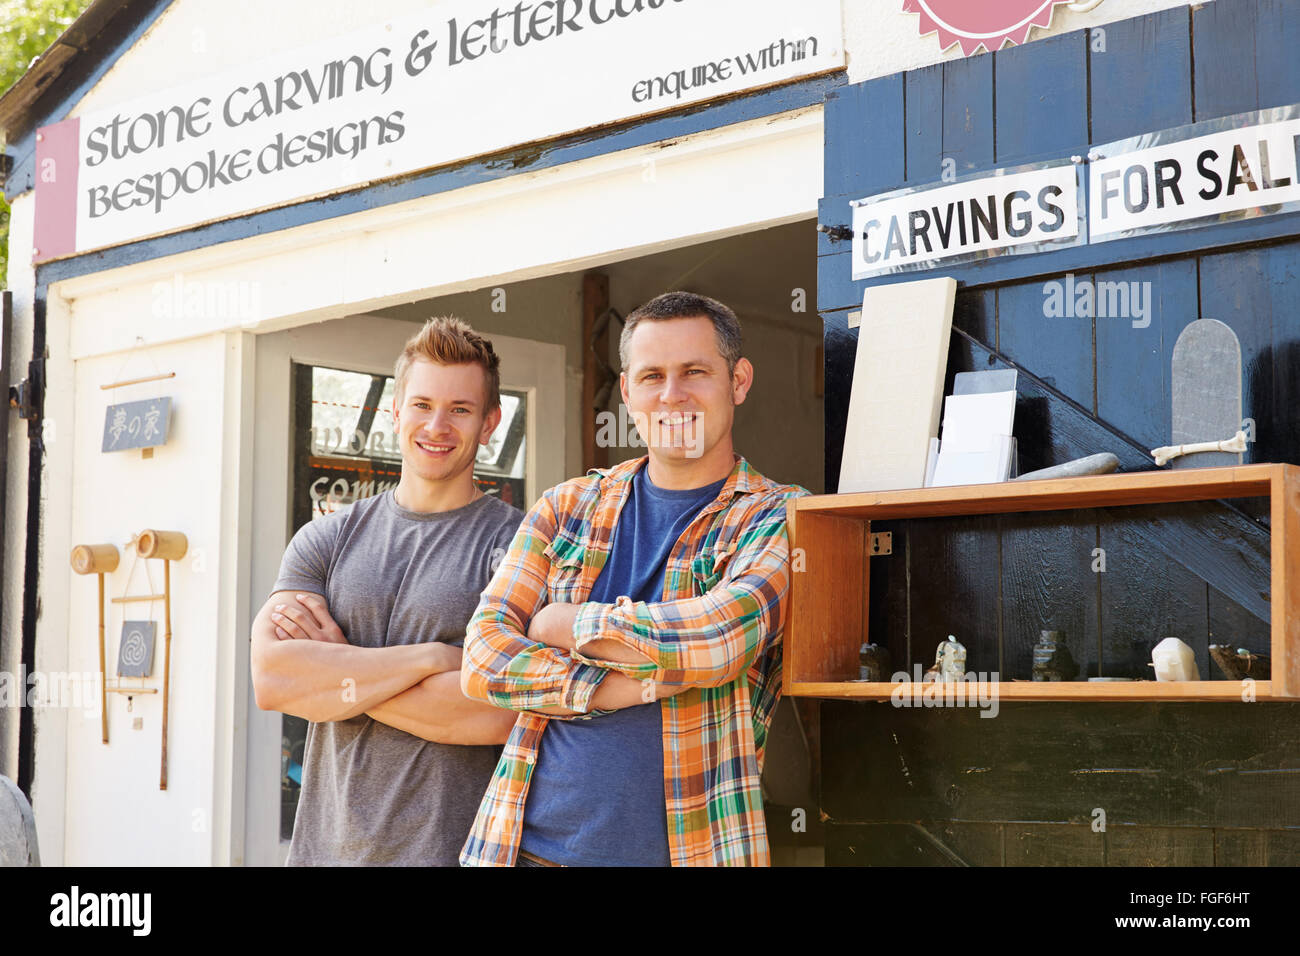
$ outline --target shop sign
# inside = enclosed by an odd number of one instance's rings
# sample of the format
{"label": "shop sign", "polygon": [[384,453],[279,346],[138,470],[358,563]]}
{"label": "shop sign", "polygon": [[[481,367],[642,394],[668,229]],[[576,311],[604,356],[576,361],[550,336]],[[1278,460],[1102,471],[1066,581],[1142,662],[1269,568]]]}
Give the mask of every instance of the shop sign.
{"label": "shop sign", "polygon": [[923,270],[942,262],[951,263],[986,258],[996,255],[1036,252],[1046,248],[1083,242],[1079,174],[1074,162],[1064,161],[999,170],[950,184],[943,183],[894,191],[853,203],[852,275],[855,280],[882,274]]}
{"label": "shop sign", "polygon": [[161,397],[107,406],[101,451],[108,452],[159,446],[167,442],[170,420],[171,397]]}
{"label": "shop sign", "polygon": [[1293,106],[1240,115],[1138,137],[1097,147],[1091,155],[1089,179],[1089,233],[1094,242],[1300,210],[1300,107]]}
{"label": "shop sign", "polygon": [[959,43],[963,54],[968,56],[982,47],[991,52],[998,50],[1005,42],[1024,44],[1032,27],[1049,28],[1055,6],[1072,1],[1069,0],[945,0],[904,0],[903,12],[920,14],[919,31],[922,36],[938,32],[941,50],[946,50],[955,43]]}
{"label": "shop sign", "polygon": [[840,0],[545,0],[530,4],[491,0],[450,0],[412,16],[243,66],[237,69],[64,121],[37,131],[36,262],[96,249],[343,190],[527,143],[841,68],[844,63]]}

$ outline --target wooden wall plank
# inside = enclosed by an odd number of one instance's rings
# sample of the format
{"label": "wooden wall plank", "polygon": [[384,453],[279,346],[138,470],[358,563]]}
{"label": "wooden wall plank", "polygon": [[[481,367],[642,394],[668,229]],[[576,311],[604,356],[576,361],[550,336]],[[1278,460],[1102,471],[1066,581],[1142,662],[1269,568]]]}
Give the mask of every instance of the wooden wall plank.
{"label": "wooden wall plank", "polygon": [[1191,28],[1189,7],[1184,6],[1105,25],[1105,52],[1090,52],[1090,106],[1092,122],[1091,136],[1093,144],[1102,144],[1147,132],[1176,127],[1192,122]]}
{"label": "wooden wall plank", "polygon": [[[942,159],[954,161],[952,170],[958,178],[975,170],[989,168],[995,161],[994,134],[994,95],[993,56],[978,56],[949,61],[943,64],[942,143]],[[933,182],[942,182],[946,170],[941,167],[935,171]]]}
{"label": "wooden wall plank", "polygon": [[1241,342],[1243,373],[1243,415],[1255,420],[1256,440],[1247,453],[1247,461],[1280,461],[1300,463],[1300,417],[1294,412],[1300,405],[1300,301],[1300,243],[1287,243],[1242,251],[1206,255],[1200,259],[1200,290],[1202,315],[1223,321],[1232,327]]}
{"label": "wooden wall plank", "polygon": [[[902,184],[905,177],[904,112],[903,73],[838,88],[828,94],[825,107],[824,199],[819,205],[819,222],[829,226],[851,224],[849,201],[889,190]],[[828,255],[848,248],[848,242],[831,240],[827,234],[818,232],[818,255]]]}
{"label": "wooden wall plank", "polygon": [[1110,826],[1104,832],[1107,865],[1126,867],[1187,866],[1213,866],[1215,862],[1215,832],[1208,828],[1155,828],[1128,826]]}
{"label": "wooden wall plank", "polygon": [[908,523],[909,562],[912,567],[910,609],[910,658],[901,669],[911,672],[913,665],[920,663],[922,672],[934,662],[937,645],[952,635],[967,648],[967,671],[989,673],[999,670],[999,617],[998,566],[1000,547],[996,516],[947,519],[918,519]]}
{"label": "wooden wall plank", "polygon": [[1196,117],[1198,121],[1244,112],[1290,105],[1300,102],[1300,60],[1294,54],[1300,43],[1300,24],[1296,20],[1291,0],[1218,0],[1193,9]]}
{"label": "wooden wall plank", "polygon": [[1194,64],[1195,118],[1196,122],[1260,109],[1260,96],[1256,58],[1256,40],[1258,33],[1257,0],[1217,0],[1192,10]]}
{"label": "wooden wall plank", "polygon": [[943,114],[943,64],[939,63],[906,72],[904,76],[905,119],[907,136],[905,142],[905,169],[907,185],[920,185],[938,181],[940,177],[943,152],[943,126],[939,119]]}
{"label": "wooden wall plank", "polygon": [[1091,824],[1095,807],[1105,809],[1108,825],[1300,828],[1300,770],[1294,757],[1300,750],[1300,703],[1174,702],[1110,703],[1001,702],[996,718],[983,718],[975,708],[912,709],[884,703],[822,702],[822,809],[836,823],[958,820],[991,823],[1019,821]]}
{"label": "wooden wall plank", "polygon": [[792,507],[788,524],[792,558],[789,629],[802,635],[800,642],[786,644],[784,678],[786,682],[851,680],[857,678],[859,646],[864,639],[865,610],[869,599],[865,542],[868,524],[856,520],[806,512],[796,515]]}
{"label": "wooden wall plank", "polygon": [[1060,157],[1085,152],[1088,138],[1087,31],[1075,31],[998,51],[992,58],[995,64],[997,115],[997,164],[1003,166],[1050,157]]}
{"label": "wooden wall plank", "polygon": [[[1095,275],[1096,335],[1097,410],[1100,418],[1148,450],[1171,443],[1171,394],[1170,379],[1173,347],[1181,330],[1200,316],[1196,261],[1183,259],[1134,268],[1099,270]],[[1137,298],[1144,303],[1146,315],[1139,317],[1132,305]]]}
{"label": "wooden wall plank", "polygon": [[[1091,315],[1078,315],[1063,306],[1069,289],[1089,276],[1074,276],[1074,285],[1064,276],[1053,278],[1050,283],[1038,282],[1002,286],[997,289],[998,338],[995,346],[1001,353],[1086,409],[1095,409],[1093,360],[1093,320]],[[1059,286],[1063,314],[1055,315],[1053,288]]]}
{"label": "wooden wall plank", "polygon": [[856,357],[857,329],[848,329],[849,309],[823,314],[823,375],[825,395],[824,405],[825,461],[824,486],[828,495],[837,492],[843,452],[848,409]]}
{"label": "wooden wall plank", "polygon": [[1061,631],[1062,640],[1079,666],[1077,681],[1097,674],[1099,623],[1098,619],[1099,575],[1093,572],[1093,552],[1097,545],[1096,515],[1088,510],[1002,516],[1001,591],[1003,612],[1002,680],[1031,680],[1033,648],[1043,630]]}
{"label": "wooden wall plank", "polygon": [[1005,827],[1005,858],[1007,866],[1102,866],[1105,861],[1105,845],[1102,835],[1092,831],[1089,826],[1067,825],[1050,823],[1028,824],[1020,823]]}
{"label": "wooden wall plank", "polygon": [[1002,825],[945,822],[941,824],[831,824],[827,827],[826,866],[996,866],[1002,863]]}
{"label": "wooden wall plank", "polygon": [[1166,637],[1176,637],[1193,648],[1201,679],[1210,679],[1208,648],[1208,600],[1205,581],[1150,547],[1146,513],[1177,507],[1165,505],[1143,509],[1144,515],[1125,518],[1104,518],[1099,524],[1099,543],[1104,553],[1106,570],[1101,575],[1101,675],[1150,679],[1155,674],[1150,666],[1152,648]]}
{"label": "wooden wall plank", "polygon": [[[1269,108],[1300,103],[1300,58],[1295,55],[1300,46],[1300,22],[1297,18],[1293,0],[1258,0],[1255,18],[1257,32],[1255,47],[1255,66],[1260,108]],[[1246,6],[1250,0],[1237,0],[1242,6]]]}
{"label": "wooden wall plank", "polygon": [[1283,830],[1216,829],[1214,833],[1216,846],[1216,864],[1220,866],[1255,866],[1294,867],[1300,866],[1300,830]]}
{"label": "wooden wall plank", "polygon": [[826,98],[824,195],[853,194],[861,196],[890,189],[902,184],[905,178],[904,155],[904,74],[900,73],[833,90]]}

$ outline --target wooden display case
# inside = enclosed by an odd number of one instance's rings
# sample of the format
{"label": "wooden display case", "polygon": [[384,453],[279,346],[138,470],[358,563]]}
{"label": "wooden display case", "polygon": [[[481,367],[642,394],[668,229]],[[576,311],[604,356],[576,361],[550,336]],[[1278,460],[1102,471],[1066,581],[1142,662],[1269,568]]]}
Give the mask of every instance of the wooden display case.
{"label": "wooden display case", "polygon": [[[1272,679],[1255,682],[1255,700],[1300,698],[1300,467],[1281,463],[1225,467],[1127,473],[1076,478],[804,497],[792,500],[788,508],[791,551],[802,549],[792,574],[790,613],[784,637],[784,693],[794,696],[887,700],[897,684],[857,681],[859,646],[868,640],[869,572],[871,521],[1143,505],[1174,502],[1257,497],[1270,500],[1271,548],[1270,612]],[[1227,679],[1186,682],[1055,682],[1001,681],[996,688],[1000,700],[1242,700],[1242,682]],[[896,663],[895,670],[910,670],[911,661]]]}

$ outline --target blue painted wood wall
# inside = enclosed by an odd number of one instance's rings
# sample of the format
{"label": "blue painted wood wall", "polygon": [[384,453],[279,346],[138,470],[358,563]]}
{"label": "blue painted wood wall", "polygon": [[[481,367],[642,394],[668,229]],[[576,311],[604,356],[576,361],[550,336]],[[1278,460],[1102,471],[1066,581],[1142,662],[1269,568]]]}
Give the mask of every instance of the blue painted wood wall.
{"label": "blue painted wood wall", "polygon": [[[880,704],[823,703],[821,797],[829,863],[1116,864],[1300,864],[1300,704],[1003,704],[995,720],[968,710],[909,711]],[[1170,356],[1180,329],[1201,316],[1231,324],[1243,345],[1244,409],[1258,427],[1247,461],[1300,463],[1300,213],[938,269],[960,281],[948,375],[1012,364],[1022,369],[1016,424],[1024,470],[1103,450],[1119,453],[1125,470],[1152,466],[1141,452],[1170,441]],[[890,646],[897,660],[930,662],[936,643],[953,632],[969,647],[969,668],[1028,679],[1031,649],[1041,628],[1064,630],[1074,655],[1092,674],[1138,675],[1157,639],[1174,633],[1195,647],[1203,676],[1218,676],[1205,651],[1210,642],[1268,647],[1267,513],[1256,500],[1106,512],[1092,511],[893,523],[894,554],[872,561],[872,636]],[[1252,110],[1300,103],[1300,16],[1291,0],[1218,0],[1107,25],[1102,35],[1081,31],[838,89],[827,96],[825,190],[818,217],[827,226],[851,223],[848,201],[908,185],[938,182],[949,158],[960,174],[1089,152],[1090,145]],[[825,326],[826,487],[837,485],[857,337],[847,324],[868,282],[851,280],[850,243],[819,237],[819,307]],[[1128,319],[1044,317],[1044,285],[1071,272],[1077,280],[1150,282],[1151,325],[1136,329]],[[1096,548],[1106,551],[1106,571],[1093,571]]]}

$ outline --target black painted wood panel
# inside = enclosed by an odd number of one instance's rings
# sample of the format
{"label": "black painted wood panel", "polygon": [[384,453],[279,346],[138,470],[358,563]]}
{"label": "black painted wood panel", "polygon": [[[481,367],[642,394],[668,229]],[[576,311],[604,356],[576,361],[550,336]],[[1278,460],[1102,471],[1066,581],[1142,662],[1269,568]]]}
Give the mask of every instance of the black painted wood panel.
{"label": "black painted wood panel", "polygon": [[[1101,521],[1098,540],[1105,560],[1105,571],[1100,574],[1102,676],[1152,679],[1151,651],[1162,639],[1173,636],[1192,647],[1201,678],[1209,677],[1207,583],[1150,545],[1145,516]],[[1147,513],[1166,510],[1162,507],[1142,510]]]}
{"label": "black painted wood panel", "polygon": [[1192,94],[1190,10],[1184,6],[1104,26],[1105,52],[1089,52],[1091,120],[1092,142],[1100,144],[1152,131],[1180,126],[1193,122]]}
{"label": "black painted wood panel", "polygon": [[1198,317],[1197,262],[1185,259],[1138,267],[1101,270],[1095,273],[1094,294],[1096,341],[1097,409],[1099,417],[1149,450],[1171,443],[1171,367],[1173,348],[1180,332]]}
{"label": "black painted wood panel", "polygon": [[940,180],[943,151],[943,63],[905,72],[904,84],[906,125],[905,158],[906,181],[908,185],[927,184]]}
{"label": "black painted wood panel", "polygon": [[994,98],[994,57],[979,56],[949,61],[943,64],[942,163],[939,178],[965,175],[974,170],[990,167],[995,162]]}
{"label": "black painted wood panel", "polygon": [[1085,32],[1075,31],[995,53],[997,113],[997,165],[1013,165],[1033,160],[1066,156],[1088,140],[1088,37]]}
{"label": "black painted wood panel", "polygon": [[1001,530],[1002,680],[1031,680],[1033,648],[1043,630],[1057,630],[1079,668],[1076,680],[1097,675],[1099,622],[1100,576],[1094,569],[1097,534],[1096,515],[1085,510],[1001,516]]}
{"label": "black painted wood panel", "polygon": [[1231,326],[1241,342],[1243,371],[1243,414],[1255,422],[1255,439],[1246,460],[1300,462],[1300,262],[1300,243],[1285,243],[1234,253],[1210,254],[1200,258],[1202,316],[1222,320]]}
{"label": "black painted wood panel", "polygon": [[1261,109],[1290,105],[1300,102],[1300,58],[1295,57],[1295,50],[1300,47],[1300,26],[1291,0],[1218,0],[1192,9],[1195,75],[1195,109],[1197,121]]}
{"label": "black painted wood panel", "polygon": [[1028,368],[1048,385],[1088,410],[1095,409],[1093,354],[1094,319],[1090,314],[1078,315],[1065,299],[1076,284],[1088,281],[1091,276],[1084,274],[1070,278],[1059,276],[1047,281],[1000,286],[997,291],[998,337],[994,347],[1018,365]]}
{"label": "black painted wood panel", "polygon": [[955,821],[1002,823],[1017,821],[1092,825],[1096,808],[1105,811],[1107,825],[1247,827],[1265,829],[1300,828],[1300,703],[1096,703],[1002,702],[995,718],[981,717],[977,708],[913,709],[878,703],[829,701],[822,704],[823,773],[821,807],[832,823]]}
{"label": "black painted wood panel", "polygon": [[[927,710],[838,701],[822,703],[822,794],[828,863],[944,865],[1294,865],[1300,854],[1300,703],[1005,703],[993,719],[963,708]],[[1023,471],[1103,450],[1115,451],[1124,470],[1153,469],[1148,449],[1170,441],[1170,360],[1178,332],[1199,316],[1227,321],[1242,340],[1244,414],[1255,419],[1257,438],[1246,460],[1300,462],[1300,217],[1290,214],[943,269],[960,281],[945,393],[956,370],[1015,366],[1021,370],[1016,422]],[[1084,673],[1149,675],[1149,647],[1171,633],[1193,645],[1204,677],[1221,679],[1206,650],[1213,641],[1266,652],[1269,644],[1268,503],[1254,499],[1139,508],[893,523],[895,554],[872,560],[871,634],[925,664],[941,636],[955,632],[969,648],[971,670],[999,669],[1005,680],[1026,678],[1039,629],[1061,629]],[[866,84],[901,118],[870,169],[877,191],[940,180],[943,158],[957,158],[963,173],[1079,152],[1106,141],[1247,110],[1300,102],[1300,20],[1283,0],[1219,0],[1105,25],[1100,51],[1083,31]],[[931,273],[852,282],[846,241],[819,245],[819,299],[827,329],[827,488],[835,488],[857,337],[845,327],[867,284],[925,277]],[[1077,282],[1138,283],[1145,312],[1055,318],[1045,314],[1046,285],[1069,271]],[[848,199],[873,194],[867,178],[828,156],[827,206],[847,217]],[[850,111],[843,93],[827,112],[828,144],[848,141],[833,130]],[[991,81],[992,124],[981,122]],[[1097,810],[1105,811],[1106,829],[1093,828]]]}

